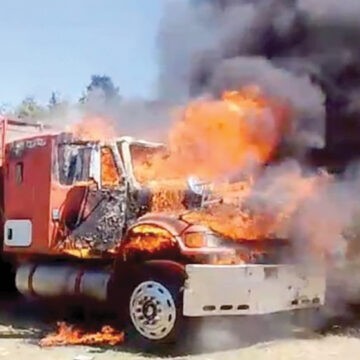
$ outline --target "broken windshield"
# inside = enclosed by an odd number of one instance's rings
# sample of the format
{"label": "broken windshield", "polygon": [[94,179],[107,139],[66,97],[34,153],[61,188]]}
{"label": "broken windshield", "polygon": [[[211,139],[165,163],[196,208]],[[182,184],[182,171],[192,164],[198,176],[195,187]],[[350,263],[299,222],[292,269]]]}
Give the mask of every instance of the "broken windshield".
{"label": "broken windshield", "polygon": [[161,145],[148,146],[141,144],[130,144],[130,151],[135,179],[142,184],[147,183],[150,181],[160,179],[158,178],[162,176],[159,173],[157,164],[167,157],[167,153],[165,147]]}

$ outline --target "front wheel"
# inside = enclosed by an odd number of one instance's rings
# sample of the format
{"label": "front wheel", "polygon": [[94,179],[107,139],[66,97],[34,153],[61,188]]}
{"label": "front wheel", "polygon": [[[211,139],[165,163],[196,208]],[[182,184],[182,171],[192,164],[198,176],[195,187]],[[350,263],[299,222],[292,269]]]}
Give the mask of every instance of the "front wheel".
{"label": "front wheel", "polygon": [[183,278],[178,274],[171,271],[164,271],[164,269],[147,269],[132,288],[129,299],[129,319],[134,330],[146,341],[161,343],[167,343],[174,342],[181,323],[183,323],[182,308],[182,300]]}
{"label": "front wheel", "polygon": [[144,338],[151,340],[164,340],[174,331],[177,318],[176,298],[178,294],[172,294],[171,290],[162,283],[154,280],[148,280],[140,283],[134,290],[131,295],[129,307],[131,320],[134,327]]}

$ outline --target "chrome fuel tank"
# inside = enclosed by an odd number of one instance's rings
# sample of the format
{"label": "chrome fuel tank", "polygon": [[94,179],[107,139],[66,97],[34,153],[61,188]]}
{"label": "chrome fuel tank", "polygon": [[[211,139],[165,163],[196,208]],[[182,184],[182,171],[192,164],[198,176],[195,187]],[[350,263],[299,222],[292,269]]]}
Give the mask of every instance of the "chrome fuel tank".
{"label": "chrome fuel tank", "polygon": [[17,269],[15,281],[17,290],[25,296],[53,297],[70,296],[86,296],[99,301],[107,301],[108,286],[111,275],[108,271],[101,269],[83,269],[75,266],[67,265],[28,264],[24,264]]}

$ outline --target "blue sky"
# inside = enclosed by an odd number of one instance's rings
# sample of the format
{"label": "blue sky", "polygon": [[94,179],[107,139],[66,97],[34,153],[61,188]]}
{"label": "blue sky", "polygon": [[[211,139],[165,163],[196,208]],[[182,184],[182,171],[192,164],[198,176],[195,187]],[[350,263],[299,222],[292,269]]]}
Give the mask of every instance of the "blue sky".
{"label": "blue sky", "polygon": [[34,96],[42,102],[47,102],[51,92],[56,91],[68,99],[77,99],[89,81],[92,74],[106,74],[111,76],[123,95],[129,97],[151,97],[156,93],[157,63],[156,38],[159,21],[162,14],[162,4],[164,0],[0,0],[0,103],[15,105],[26,96]]}

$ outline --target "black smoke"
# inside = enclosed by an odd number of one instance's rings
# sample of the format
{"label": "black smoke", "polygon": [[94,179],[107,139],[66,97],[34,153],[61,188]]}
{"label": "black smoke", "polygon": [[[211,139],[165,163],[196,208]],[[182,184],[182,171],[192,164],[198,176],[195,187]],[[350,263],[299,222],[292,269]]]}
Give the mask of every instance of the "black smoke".
{"label": "black smoke", "polygon": [[296,113],[295,137],[307,146],[321,148],[326,144],[327,154],[344,154],[360,151],[360,48],[358,40],[360,33],[360,0],[187,0],[187,1],[169,1],[162,22],[159,37],[161,68],[159,87],[160,93],[165,98],[178,101],[206,94],[218,96],[221,91],[256,83],[268,93],[290,102]]}

